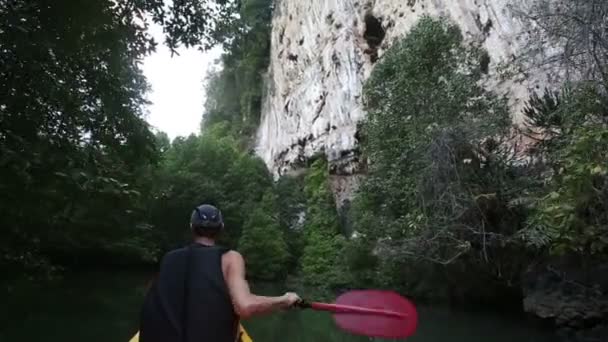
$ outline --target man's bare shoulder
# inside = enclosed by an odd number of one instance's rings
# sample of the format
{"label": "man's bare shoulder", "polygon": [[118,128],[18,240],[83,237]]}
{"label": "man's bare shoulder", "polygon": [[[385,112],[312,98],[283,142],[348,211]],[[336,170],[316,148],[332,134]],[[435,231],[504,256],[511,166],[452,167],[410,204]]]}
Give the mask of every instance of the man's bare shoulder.
{"label": "man's bare shoulder", "polygon": [[244,274],[245,265],[244,260],[241,254],[236,251],[230,250],[232,251],[228,251],[222,255],[222,261],[221,259],[223,275],[226,280],[231,279],[235,276],[239,274]]}
{"label": "man's bare shoulder", "polygon": [[230,250],[223,254],[222,258],[222,262],[227,265],[242,264],[244,264],[244,259],[242,255],[238,252],[233,250]]}
{"label": "man's bare shoulder", "polygon": [[243,259],[242,255],[237,251],[234,250],[230,250],[225,253],[224,254],[223,256],[228,259]]}

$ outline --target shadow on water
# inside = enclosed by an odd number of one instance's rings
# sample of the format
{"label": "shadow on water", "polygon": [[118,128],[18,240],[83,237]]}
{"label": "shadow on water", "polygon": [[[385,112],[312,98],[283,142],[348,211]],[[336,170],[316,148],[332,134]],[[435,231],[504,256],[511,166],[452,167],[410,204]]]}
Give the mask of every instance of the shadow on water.
{"label": "shadow on water", "polygon": [[117,273],[106,272],[69,275],[63,279],[50,282],[32,284],[26,281],[14,282],[9,285],[3,285],[0,301],[3,305],[0,309],[0,342],[28,342],[32,341],[65,342],[80,341],[95,342],[128,341],[136,329],[140,306],[144,295],[146,282],[150,277],[150,273]]}
{"label": "shadow on water", "polygon": [[[9,293],[3,285],[0,301],[0,342],[28,342],[33,341],[62,342],[113,342],[128,341],[136,329],[139,311],[146,284],[151,277],[150,273],[118,273],[104,272],[73,275],[56,282],[35,285],[25,282],[11,284],[12,289]],[[554,341],[552,336],[531,326],[519,317],[480,313],[462,312],[438,308],[420,307],[420,323],[418,333],[408,341],[419,342],[508,342],[545,342]],[[311,311],[291,311],[245,321],[244,325],[254,341],[332,342],[351,341],[375,341],[369,338],[353,336],[336,329],[330,314]],[[253,287],[263,294],[279,294],[284,290],[277,286]]]}

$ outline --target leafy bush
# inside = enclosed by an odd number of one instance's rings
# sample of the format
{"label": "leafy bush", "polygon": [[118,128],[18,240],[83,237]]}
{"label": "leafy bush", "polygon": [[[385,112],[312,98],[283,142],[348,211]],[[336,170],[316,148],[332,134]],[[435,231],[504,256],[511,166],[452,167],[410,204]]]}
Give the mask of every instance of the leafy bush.
{"label": "leafy bush", "polygon": [[[522,233],[527,244],[539,247],[548,247],[555,254],[574,253],[588,256],[605,254],[608,248],[608,129],[606,124],[608,100],[603,93],[597,91],[593,88],[583,87],[563,91],[559,106],[543,106],[544,110],[536,110],[535,117],[553,117],[553,125],[548,119],[540,120],[539,128],[546,134],[538,152],[545,162],[547,171],[538,176],[545,185],[536,192],[535,212],[529,219],[529,228]],[[530,104],[530,108],[539,108],[538,102]]]}
{"label": "leafy bush", "polygon": [[247,262],[247,270],[253,279],[272,280],[282,279],[287,273],[287,264],[289,260],[288,247],[283,232],[280,227],[278,217],[277,198],[271,191],[268,191],[264,196],[260,204],[255,208],[243,227],[243,232],[239,242],[239,250],[243,255]]}
{"label": "leafy bush", "polygon": [[328,181],[328,174],[327,161],[320,159],[312,164],[305,178],[305,192],[307,200],[306,215],[304,226],[304,233],[305,245],[300,262],[302,279],[307,284],[325,288],[336,287],[347,283],[345,265],[340,262],[346,239],[340,234],[338,216]]}
{"label": "leafy bush", "polygon": [[306,197],[304,193],[304,180],[302,176],[283,176],[277,182],[275,186],[275,190],[280,204],[279,209],[279,215],[281,228],[285,235],[290,255],[289,264],[289,272],[296,272],[300,258],[302,254],[305,243],[303,236],[304,232],[303,226],[305,218],[306,208]]}

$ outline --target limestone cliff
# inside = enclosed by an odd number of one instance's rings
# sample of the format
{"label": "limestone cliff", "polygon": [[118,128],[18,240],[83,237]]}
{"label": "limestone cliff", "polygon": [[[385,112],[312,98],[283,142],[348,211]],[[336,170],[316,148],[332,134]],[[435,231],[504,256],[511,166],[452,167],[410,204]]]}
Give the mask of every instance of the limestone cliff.
{"label": "limestone cliff", "polygon": [[269,69],[260,127],[258,131],[256,150],[275,174],[279,175],[303,165],[308,157],[325,152],[335,175],[357,173],[357,124],[365,115],[362,105],[362,86],[377,61],[396,40],[404,36],[423,14],[448,17],[459,25],[468,41],[483,44],[489,54],[487,86],[510,97],[513,113],[517,113],[530,89],[545,86],[547,80],[540,74],[529,74],[523,79],[505,78],[500,72],[501,66],[513,59],[526,43],[528,38],[524,25],[512,14],[510,7],[527,3],[532,0],[378,0],[374,1],[350,0],[278,0],[275,6],[271,48],[271,63]]}

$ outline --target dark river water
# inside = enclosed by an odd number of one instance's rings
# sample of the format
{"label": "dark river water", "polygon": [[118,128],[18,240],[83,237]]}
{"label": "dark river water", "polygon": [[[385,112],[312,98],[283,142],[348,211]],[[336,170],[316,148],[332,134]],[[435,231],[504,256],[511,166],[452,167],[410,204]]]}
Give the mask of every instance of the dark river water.
{"label": "dark river water", "polygon": [[[60,281],[35,286],[27,282],[13,283],[9,286],[3,285],[0,301],[0,342],[27,342],[31,341],[60,342],[127,342],[136,330],[139,311],[149,274],[133,273],[98,272],[69,276]],[[443,308],[419,306],[419,330],[409,341],[440,342],[544,342],[555,341],[552,335],[533,326],[525,320],[508,315],[456,311]],[[254,341],[312,341],[316,342],[355,341],[373,341],[368,338],[348,335],[337,329],[329,314],[310,311],[291,311],[243,322],[246,329]],[[265,287],[262,292],[269,292],[269,288]]]}

